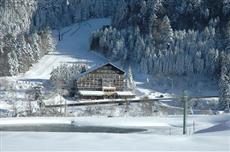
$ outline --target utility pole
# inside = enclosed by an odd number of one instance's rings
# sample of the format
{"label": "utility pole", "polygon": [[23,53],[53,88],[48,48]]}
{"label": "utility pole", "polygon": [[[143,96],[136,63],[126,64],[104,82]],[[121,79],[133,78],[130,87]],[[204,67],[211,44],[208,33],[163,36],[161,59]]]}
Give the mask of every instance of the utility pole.
{"label": "utility pole", "polygon": [[184,90],[182,98],[183,106],[183,133],[184,135],[187,134],[187,115],[188,103],[188,99],[187,94]]}

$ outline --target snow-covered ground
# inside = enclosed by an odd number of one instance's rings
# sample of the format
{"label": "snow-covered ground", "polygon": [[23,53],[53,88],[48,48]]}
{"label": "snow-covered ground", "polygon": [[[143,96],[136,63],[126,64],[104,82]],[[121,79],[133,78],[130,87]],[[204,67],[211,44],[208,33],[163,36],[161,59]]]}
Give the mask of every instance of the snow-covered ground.
{"label": "snow-covered ground", "polygon": [[73,132],[0,132],[1,140],[1,151],[77,151],[122,151],[215,151],[222,152],[220,151],[230,152],[230,117],[229,113],[224,115],[212,116],[190,116],[188,120],[188,128],[191,128],[193,122],[195,122],[195,134],[181,135],[182,116],[160,117],[127,117],[123,118],[91,117],[67,118],[21,118],[1,119],[0,123],[0,127],[7,125],[13,126],[22,125],[26,125],[63,124],[69,124],[72,122],[76,127],[89,126],[106,127],[129,128],[144,128],[148,131],[129,133],[97,133],[87,132],[89,133]]}
{"label": "snow-covered ground", "polygon": [[149,134],[150,135],[140,134],[113,134],[87,133],[89,134],[83,133],[36,133],[32,132],[28,133],[22,132],[13,133],[12,131],[7,133],[2,133],[2,151],[80,151],[143,151],[204,151],[229,152],[229,137],[225,136],[208,136],[210,135],[202,136],[198,135],[190,136],[161,136]]}
{"label": "snow-covered ground", "polygon": [[[25,131],[27,126],[34,125],[38,126],[47,125],[73,125],[76,127],[87,127],[87,126],[111,128],[111,127],[128,129],[133,128],[143,129],[147,131],[140,132],[119,134],[111,133],[92,133],[89,129],[88,133],[70,132],[0,132],[0,151],[53,151],[70,150],[74,151],[79,150],[88,150],[109,151],[113,150],[146,151],[174,151],[178,150],[183,151],[230,151],[230,115],[209,116],[190,116],[188,122],[188,131],[190,135],[182,136],[182,116],[146,117],[118,117],[106,118],[108,117],[96,117],[38,118],[34,117],[26,118],[0,118],[0,127],[15,126],[25,126]],[[6,88],[0,88],[0,112],[13,111],[13,100],[18,101],[14,106],[18,106],[25,111],[25,107],[29,105],[24,100],[25,92],[33,86],[40,85],[49,80],[51,71],[56,67],[63,63],[86,63],[91,66],[102,64],[107,61],[104,57],[94,52],[89,50],[90,33],[106,25],[110,25],[110,19],[93,19],[61,29],[62,36],[62,40],[57,42],[57,49],[44,56],[39,62],[33,65],[29,71],[18,76],[6,78],[8,81],[15,81],[12,83],[16,90],[16,94],[11,91],[2,91]],[[192,95],[196,94],[209,95],[215,95],[215,85],[205,86],[209,82],[202,84],[197,84],[198,88],[187,86],[183,86],[183,81],[179,78],[169,78],[163,79],[159,76],[154,77],[139,73],[134,70],[134,77],[136,81],[137,89],[136,91],[138,95],[154,98],[161,96],[167,97],[171,97],[175,95],[180,95],[181,91],[175,88],[182,85],[181,89],[189,89],[188,92]],[[66,99],[54,93],[49,99],[45,99],[47,103],[53,104],[58,103],[62,100],[62,105]],[[177,103],[171,102],[162,103],[163,107],[177,108]],[[128,110],[138,113],[138,106],[132,106]],[[125,108],[122,107],[114,110],[113,117]],[[69,108],[70,111],[80,111],[83,109],[77,108]],[[110,106],[111,110],[110,112],[105,107],[100,108],[107,110],[107,116],[111,112],[114,107]],[[204,110],[210,105],[205,102]],[[58,33],[56,30],[54,36],[58,38]],[[76,101],[68,100],[67,103],[72,103]],[[213,102],[218,99],[209,99]],[[4,83],[5,78],[0,78]],[[182,84],[177,84],[181,81]]]}

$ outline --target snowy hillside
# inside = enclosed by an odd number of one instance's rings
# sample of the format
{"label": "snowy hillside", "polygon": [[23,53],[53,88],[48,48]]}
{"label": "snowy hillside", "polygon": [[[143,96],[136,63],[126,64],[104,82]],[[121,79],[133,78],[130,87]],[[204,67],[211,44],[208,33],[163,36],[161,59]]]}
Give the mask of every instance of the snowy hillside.
{"label": "snowy hillside", "polygon": [[[62,64],[86,64],[92,66],[99,65],[109,60],[94,51],[90,51],[90,40],[92,32],[99,29],[105,25],[111,25],[111,20],[107,18],[103,18],[101,19],[93,19],[79,23],[60,29],[62,37],[61,41],[58,40],[59,32],[54,30],[54,36],[58,45],[55,50],[42,57],[38,62],[34,64],[25,74],[21,74],[15,77],[1,78],[1,88],[2,88],[0,96],[1,100],[0,105],[0,109],[13,111],[13,106],[17,107],[18,111],[25,112],[32,95],[30,95],[34,92],[33,88],[37,86],[44,86],[43,92],[46,93],[44,101],[47,104],[55,104],[64,103],[67,99],[67,103],[73,103],[77,101],[72,99],[71,100],[60,97],[57,92],[53,92],[53,88],[50,88],[49,80],[53,69]],[[182,77],[172,80],[167,78],[165,79],[161,78],[162,75],[154,76],[154,80],[151,76],[144,73],[140,73],[137,69],[133,69],[133,74],[136,86],[135,89],[137,96],[145,96],[151,98],[158,98],[163,95],[165,97],[180,96],[183,90],[186,89],[190,95],[216,95],[217,93],[215,84],[209,82],[205,82],[205,80],[196,87],[189,87],[192,85],[186,85],[181,81]],[[88,115],[96,114],[100,110],[99,115],[123,115],[125,107],[124,106],[118,107],[102,107],[97,107],[69,108],[69,112],[73,113],[75,116]],[[150,106],[139,104],[131,104],[129,110],[128,115],[134,116],[145,115],[144,111],[150,108],[152,112],[156,107],[149,105]],[[206,111],[216,106],[218,98],[211,100],[203,101],[197,105],[199,107],[193,107],[199,112],[194,113],[211,113]],[[159,106],[163,108],[164,106],[170,109],[167,113],[164,109],[160,114],[169,113],[167,114],[180,113],[182,112],[176,112],[176,107],[181,106],[181,103],[173,102],[167,102]],[[191,83],[195,83],[196,79],[190,79]],[[85,113],[91,108],[91,114]],[[200,106],[203,110],[205,111],[198,111]],[[38,108],[34,105],[34,112]],[[121,66],[120,62],[116,62],[120,67]],[[32,104],[35,105],[36,101]]]}
{"label": "snowy hillside", "polygon": [[48,39],[44,34],[47,29],[56,29],[58,30],[66,26],[76,23],[88,20],[88,19],[109,17],[115,13],[116,8],[120,2],[120,0],[86,0],[82,1],[76,0],[15,0],[11,1],[7,0],[0,0],[0,12],[1,16],[0,21],[0,66],[1,70],[0,72],[0,76],[10,76],[15,75],[26,72],[32,64],[37,62],[43,55],[52,50],[47,48],[46,43],[49,43],[49,46],[53,46],[52,38],[48,36]]}
{"label": "snowy hillside", "polygon": [[[91,66],[100,64],[108,59],[126,70],[131,66],[137,87],[136,90],[137,95],[143,95],[153,97],[161,96],[168,97],[176,95],[180,96],[185,89],[190,96],[220,95],[221,103],[218,109],[225,110],[228,101],[229,92],[229,70],[230,64],[229,59],[229,2],[224,0],[213,2],[203,0],[199,1],[191,1],[175,0],[174,2],[169,0],[162,1],[142,0],[138,1],[122,0],[86,0],[82,1],[76,0],[59,0],[55,1],[51,0],[26,0],[10,1],[4,0],[0,2],[0,13],[4,15],[0,20],[1,25],[0,30],[0,76],[8,76],[21,74],[15,77],[10,77],[9,80],[16,80],[15,85],[18,90],[25,82],[27,88],[32,84],[40,84],[47,81],[50,77],[51,71],[61,64],[86,63]],[[51,36],[51,31],[55,31],[54,36],[57,43],[57,48],[53,51],[55,43]],[[9,87],[8,89],[16,89],[13,87]],[[108,19],[97,19],[106,17]],[[6,89],[3,85],[2,90]]]}
{"label": "snowy hillside", "polygon": [[61,32],[63,36],[61,41],[58,41],[58,35],[57,31],[55,31],[55,35],[57,43],[56,51],[50,52],[41,59],[38,63],[34,64],[30,70],[24,74],[18,77],[18,79],[27,80],[33,79],[38,80],[47,80],[50,78],[50,74],[54,68],[55,68],[61,64],[65,63],[69,64],[80,63],[86,63],[92,66],[100,64],[106,62],[105,58],[100,56],[95,53],[90,51],[89,48],[89,44],[91,33],[92,32],[100,28],[105,25],[109,25],[110,23],[110,19],[93,19],[91,20],[75,24],[62,29],[61,28]]}
{"label": "snowy hillside", "polygon": [[[14,108],[12,107],[16,106],[17,110],[24,113],[28,105],[28,101],[33,100],[30,96],[31,89],[33,93],[33,87],[44,85],[50,78],[50,74],[54,68],[62,64],[67,64],[84,63],[90,66],[97,65],[103,63],[107,60],[106,59],[89,50],[89,44],[91,32],[95,31],[105,25],[109,25],[111,21],[105,18],[103,19],[94,19],[69,26],[60,30],[62,34],[62,40],[58,42],[58,32],[54,30],[54,36],[57,42],[57,46],[55,50],[42,57],[38,62],[32,65],[28,72],[12,77],[0,77],[0,109],[7,113],[10,111],[12,112]],[[50,94],[50,85],[43,89]],[[50,98],[49,96],[45,96],[45,98]],[[36,105],[34,110],[36,111]],[[59,97],[57,100],[60,101]]]}
{"label": "snowy hillside", "polygon": [[0,152],[11,151],[131,151],[204,151],[230,152],[230,0],[115,0],[0,0]]}
{"label": "snowy hillside", "polygon": [[[197,94],[201,95],[205,89],[199,89],[199,86],[204,84],[205,81],[210,81],[205,84],[206,88],[211,88],[209,85],[214,84],[217,91],[219,91],[221,106],[218,107],[222,110],[226,108],[229,102],[230,86],[230,51],[229,47],[230,41],[230,5],[229,0],[207,1],[209,0],[162,0],[136,0],[132,1],[123,1],[122,7],[113,15],[112,21],[112,25],[94,32],[92,37],[91,49],[102,54],[108,58],[115,61],[119,60],[125,67],[130,65],[140,73],[145,73],[149,74],[149,84],[154,86],[158,83],[165,84],[165,81],[171,81],[171,88],[180,88],[186,90],[190,88],[197,90]],[[177,84],[182,82],[189,87],[184,88]]]}

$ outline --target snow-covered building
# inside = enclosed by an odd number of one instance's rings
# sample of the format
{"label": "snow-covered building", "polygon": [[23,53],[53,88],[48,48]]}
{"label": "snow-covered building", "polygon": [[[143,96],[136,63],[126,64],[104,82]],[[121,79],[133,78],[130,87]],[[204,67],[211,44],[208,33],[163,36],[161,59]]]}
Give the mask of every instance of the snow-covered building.
{"label": "snow-covered building", "polygon": [[107,64],[100,65],[86,71],[78,76],[76,82],[77,94],[79,98],[86,99],[95,99],[114,98],[132,98],[136,96],[132,92],[128,91],[125,90],[125,71],[111,63],[105,63]]}

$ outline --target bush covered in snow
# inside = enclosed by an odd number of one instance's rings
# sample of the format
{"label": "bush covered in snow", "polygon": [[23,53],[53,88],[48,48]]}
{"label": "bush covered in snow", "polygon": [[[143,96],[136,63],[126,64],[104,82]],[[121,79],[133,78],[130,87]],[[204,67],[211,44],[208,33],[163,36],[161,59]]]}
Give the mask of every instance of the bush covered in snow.
{"label": "bush covered in snow", "polygon": [[88,70],[88,66],[84,64],[70,64],[72,65],[67,64],[63,64],[53,70],[51,73],[51,77],[50,79],[57,89],[66,89],[71,92],[75,90],[75,83],[77,76],[81,73],[86,71],[87,68]]}

